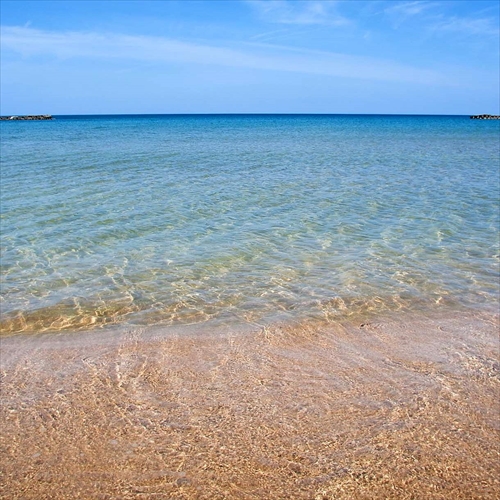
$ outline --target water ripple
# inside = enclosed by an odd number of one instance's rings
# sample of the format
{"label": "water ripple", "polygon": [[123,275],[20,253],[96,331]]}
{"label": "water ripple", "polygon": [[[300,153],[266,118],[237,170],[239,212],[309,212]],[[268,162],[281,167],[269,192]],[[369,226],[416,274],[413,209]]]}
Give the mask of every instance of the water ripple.
{"label": "water ripple", "polygon": [[476,124],[463,117],[285,117],[141,117],[61,118],[38,127],[25,123],[2,123],[1,168],[1,277],[2,332],[89,328],[119,322],[139,324],[239,320],[309,316],[336,320],[344,315],[431,306],[493,307],[498,303],[499,249],[499,124]]}

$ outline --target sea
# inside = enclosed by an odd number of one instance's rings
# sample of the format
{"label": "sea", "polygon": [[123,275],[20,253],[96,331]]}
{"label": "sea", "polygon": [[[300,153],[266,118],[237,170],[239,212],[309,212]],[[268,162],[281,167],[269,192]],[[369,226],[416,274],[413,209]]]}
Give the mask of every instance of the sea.
{"label": "sea", "polygon": [[499,311],[500,121],[471,120],[468,116],[334,115],[87,115],[83,116],[55,116],[53,121],[0,121],[1,143],[1,311],[0,330],[3,335],[85,330],[115,326],[181,325],[224,326],[240,324],[263,325],[275,322],[314,321],[339,322],[388,313],[476,310]]}

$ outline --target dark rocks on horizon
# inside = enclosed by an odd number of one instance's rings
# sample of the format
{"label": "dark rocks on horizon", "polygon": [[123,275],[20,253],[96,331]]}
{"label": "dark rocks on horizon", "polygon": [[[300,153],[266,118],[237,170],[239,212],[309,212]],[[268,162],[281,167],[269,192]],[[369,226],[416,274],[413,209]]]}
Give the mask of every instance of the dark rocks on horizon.
{"label": "dark rocks on horizon", "polygon": [[53,119],[52,115],[25,115],[23,116],[2,116],[1,115],[0,120],[6,121],[15,120],[51,120]]}
{"label": "dark rocks on horizon", "polygon": [[473,115],[469,117],[472,119],[489,120],[500,119],[500,115],[490,115],[487,114],[483,115]]}

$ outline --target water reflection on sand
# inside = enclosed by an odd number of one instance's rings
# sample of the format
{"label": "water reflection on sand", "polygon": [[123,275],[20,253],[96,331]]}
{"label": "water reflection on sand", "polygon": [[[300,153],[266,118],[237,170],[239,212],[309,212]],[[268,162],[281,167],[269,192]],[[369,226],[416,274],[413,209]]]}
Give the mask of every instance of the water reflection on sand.
{"label": "water reflection on sand", "polygon": [[328,325],[324,323],[279,324],[243,331],[227,330],[136,329],[39,336],[20,336],[2,339],[2,404],[1,461],[3,498],[284,498],[497,498],[499,485],[499,397],[498,316],[458,313],[453,316],[410,315],[373,318],[363,322]]}

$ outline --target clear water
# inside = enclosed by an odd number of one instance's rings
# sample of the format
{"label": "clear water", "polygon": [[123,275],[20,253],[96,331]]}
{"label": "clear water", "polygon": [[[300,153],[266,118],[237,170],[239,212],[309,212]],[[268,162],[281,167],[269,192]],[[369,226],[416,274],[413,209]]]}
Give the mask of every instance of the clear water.
{"label": "clear water", "polygon": [[3,333],[86,328],[108,324],[162,324],[254,322],[316,318],[334,321],[342,317],[370,312],[441,307],[496,308],[499,296],[499,264],[500,122],[471,120],[467,117],[301,115],[297,116],[208,115],[202,116],[107,116],[59,117],[49,122],[1,122],[1,326]]}

